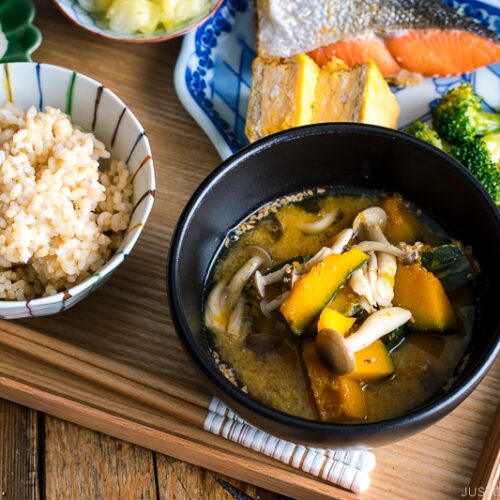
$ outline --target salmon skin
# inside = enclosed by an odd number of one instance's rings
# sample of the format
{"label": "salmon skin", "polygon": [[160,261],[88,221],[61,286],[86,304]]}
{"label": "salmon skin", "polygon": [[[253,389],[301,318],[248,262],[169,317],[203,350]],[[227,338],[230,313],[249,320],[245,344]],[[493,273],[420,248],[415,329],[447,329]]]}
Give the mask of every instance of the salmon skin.
{"label": "salmon skin", "polygon": [[257,46],[259,55],[285,57],[304,52],[308,53],[320,65],[334,57],[342,59],[349,65],[364,63],[369,59],[374,60],[385,76],[394,75],[402,69],[427,76],[457,74],[500,61],[500,37],[469,17],[463,16],[437,0],[257,0],[258,25]]}

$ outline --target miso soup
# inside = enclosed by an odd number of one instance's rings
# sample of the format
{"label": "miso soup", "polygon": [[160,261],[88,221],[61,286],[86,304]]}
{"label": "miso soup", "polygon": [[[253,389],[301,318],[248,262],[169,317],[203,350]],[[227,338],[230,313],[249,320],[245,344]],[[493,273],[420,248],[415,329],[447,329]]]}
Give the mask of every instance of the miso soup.
{"label": "miso soup", "polygon": [[322,188],[277,200],[258,211],[229,233],[211,269],[204,302],[205,324],[217,363],[228,377],[255,398],[279,410],[301,417],[329,422],[359,422],[381,420],[401,415],[423,404],[438,392],[447,389],[469,343],[474,307],[473,280],[478,270],[470,250],[444,232],[435,221],[397,195],[384,193],[340,195]]}

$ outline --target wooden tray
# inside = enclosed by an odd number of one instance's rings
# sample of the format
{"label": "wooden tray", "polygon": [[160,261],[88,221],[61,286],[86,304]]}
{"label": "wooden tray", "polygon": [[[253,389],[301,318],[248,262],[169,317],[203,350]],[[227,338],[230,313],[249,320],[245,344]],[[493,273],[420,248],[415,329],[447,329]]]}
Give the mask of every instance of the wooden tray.
{"label": "wooden tray", "polygon": [[[176,220],[189,195],[219,160],[208,140],[181,107],[173,90],[172,73],[179,46],[178,41],[155,45],[129,46],[103,41],[71,26],[47,4],[39,2],[37,24],[45,35],[44,45],[36,54],[36,60],[72,68],[97,79],[120,95],[142,122],[149,135],[155,160],[158,186],[154,211],[137,247],[125,264],[105,286],[73,309],[55,316],[15,322],[0,322],[0,336],[21,328],[28,334],[44,334],[84,348],[89,352],[204,390],[184,354],[174,332],[168,310],[165,289],[165,269],[168,244]],[[298,498],[354,498],[351,494],[279,463],[207,433],[194,440],[190,427],[119,395],[7,349],[0,348],[0,396],[76,423],[248,482]],[[467,401],[448,417],[425,432],[397,444],[376,450],[378,465],[372,476],[373,486],[364,496],[368,498],[456,498],[464,493],[500,396],[500,362],[497,361],[487,378]]]}

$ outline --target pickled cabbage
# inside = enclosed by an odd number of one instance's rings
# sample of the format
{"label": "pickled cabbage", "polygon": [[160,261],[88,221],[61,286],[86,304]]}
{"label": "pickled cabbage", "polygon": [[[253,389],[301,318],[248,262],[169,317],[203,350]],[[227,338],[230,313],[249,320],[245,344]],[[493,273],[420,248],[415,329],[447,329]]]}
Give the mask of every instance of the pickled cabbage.
{"label": "pickled cabbage", "polygon": [[78,0],[81,7],[90,12],[103,15],[106,23],[112,31],[124,34],[132,34],[136,33],[151,34],[160,28],[172,29],[185,23],[191,19],[201,15],[209,10],[211,4],[210,0]]}
{"label": "pickled cabbage", "polygon": [[106,13],[106,19],[108,20],[110,29],[116,32],[126,34],[131,34],[138,32],[145,34],[150,34],[154,32],[160,22],[160,18],[162,11],[158,4],[148,0],[115,0]]}
{"label": "pickled cabbage", "polygon": [[207,4],[207,0],[160,0],[159,2],[162,8],[162,13],[161,20],[166,28],[170,28],[193,18],[202,12],[205,8]]}
{"label": "pickled cabbage", "polygon": [[93,13],[105,13],[110,7],[114,0],[78,0],[79,4],[83,9]]}

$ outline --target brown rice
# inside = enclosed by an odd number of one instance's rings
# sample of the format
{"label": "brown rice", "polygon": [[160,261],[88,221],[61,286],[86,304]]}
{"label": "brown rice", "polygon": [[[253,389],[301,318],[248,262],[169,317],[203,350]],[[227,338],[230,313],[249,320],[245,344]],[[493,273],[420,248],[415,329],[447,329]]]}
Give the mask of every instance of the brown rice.
{"label": "brown rice", "polygon": [[21,300],[53,294],[73,286],[103,266],[120,244],[130,219],[132,190],[128,169],[122,161],[111,160],[107,169],[99,168],[99,160],[111,158],[103,144],[91,133],[85,132],[71,122],[68,116],[58,109],[47,107],[44,112],[37,112],[33,106],[25,113],[9,104],[0,109],[0,299]]}

